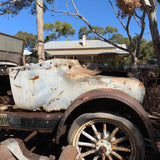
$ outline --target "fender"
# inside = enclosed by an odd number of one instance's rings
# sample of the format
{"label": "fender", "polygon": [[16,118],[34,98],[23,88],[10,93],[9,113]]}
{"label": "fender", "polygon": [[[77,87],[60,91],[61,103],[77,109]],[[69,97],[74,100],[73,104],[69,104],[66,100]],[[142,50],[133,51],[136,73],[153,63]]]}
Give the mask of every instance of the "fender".
{"label": "fender", "polygon": [[69,107],[64,113],[59,124],[57,132],[56,141],[58,144],[62,129],[62,128],[65,123],[67,119],[74,109],[75,109],[80,105],[88,101],[90,101],[96,99],[104,98],[109,99],[113,99],[121,102],[127,105],[128,107],[133,109],[137,114],[143,122],[146,129],[148,133],[149,137],[151,141],[152,146],[154,150],[154,151],[158,151],[158,149],[155,142],[155,137],[156,137],[154,132],[153,127],[149,118],[146,112],[140,103],[133,98],[127,94],[121,91],[113,89],[95,89],[97,90],[92,90],[88,92],[85,93],[77,98]]}

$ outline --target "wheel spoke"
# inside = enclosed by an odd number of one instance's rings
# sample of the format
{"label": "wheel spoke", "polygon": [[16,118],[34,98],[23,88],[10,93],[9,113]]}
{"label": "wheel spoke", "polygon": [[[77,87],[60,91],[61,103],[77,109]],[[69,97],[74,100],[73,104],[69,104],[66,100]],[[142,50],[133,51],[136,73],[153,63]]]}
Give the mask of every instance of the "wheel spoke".
{"label": "wheel spoke", "polygon": [[92,159],[94,160],[98,160],[99,156],[96,156]]}
{"label": "wheel spoke", "polygon": [[118,139],[114,140],[116,141],[111,142],[111,145],[117,144],[122,142],[128,139],[127,138],[125,135],[124,137],[122,137]]}
{"label": "wheel spoke", "polygon": [[80,146],[93,147],[95,148],[96,147],[95,144],[83,142],[78,142],[79,147]]}
{"label": "wheel spoke", "polygon": [[107,127],[106,123],[103,123],[103,138],[106,139],[108,138],[109,134],[107,134]]}
{"label": "wheel spoke", "polygon": [[96,140],[96,139],[87,133],[88,132],[82,131],[81,133],[86,137],[92,141],[95,142]]}
{"label": "wheel spoke", "polygon": [[98,139],[99,141],[101,138],[100,133],[98,132],[94,124],[92,122],[91,126],[94,132]]}
{"label": "wheel spoke", "polygon": [[112,150],[114,150],[126,152],[131,152],[131,149],[123,147],[118,146],[120,147],[114,146],[113,145]]}
{"label": "wheel spoke", "polygon": [[110,139],[115,136],[119,129],[117,126],[112,132],[108,138],[109,139]]}
{"label": "wheel spoke", "polygon": [[104,153],[102,156],[102,160],[105,160],[105,156],[106,157]]}
{"label": "wheel spoke", "polygon": [[94,150],[90,150],[84,153],[82,153],[82,157],[83,157],[87,156],[96,152],[95,148]]}
{"label": "wheel spoke", "polygon": [[120,160],[123,160],[123,157],[122,157],[117,153],[113,151],[110,153]]}
{"label": "wheel spoke", "polygon": [[111,156],[112,155],[105,155],[107,156],[109,160],[113,160]]}

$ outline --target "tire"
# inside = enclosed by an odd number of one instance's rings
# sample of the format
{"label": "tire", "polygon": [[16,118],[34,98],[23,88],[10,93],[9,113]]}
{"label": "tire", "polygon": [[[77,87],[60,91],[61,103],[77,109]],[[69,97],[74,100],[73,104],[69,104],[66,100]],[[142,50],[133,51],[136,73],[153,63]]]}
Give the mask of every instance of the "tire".
{"label": "tire", "polygon": [[83,160],[107,160],[105,159],[112,160],[143,160],[144,154],[145,153],[144,148],[143,138],[142,136],[136,127],[128,120],[119,116],[107,113],[88,113],[80,116],[75,120],[71,126],[71,127],[68,134],[68,143],[76,147],[79,153],[81,153],[81,156]]}

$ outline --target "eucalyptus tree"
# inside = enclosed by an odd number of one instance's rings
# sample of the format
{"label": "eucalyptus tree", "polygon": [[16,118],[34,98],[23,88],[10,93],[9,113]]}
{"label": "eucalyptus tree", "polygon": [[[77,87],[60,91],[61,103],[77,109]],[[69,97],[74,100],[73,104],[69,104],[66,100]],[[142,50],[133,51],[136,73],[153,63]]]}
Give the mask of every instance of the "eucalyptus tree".
{"label": "eucalyptus tree", "polygon": [[157,17],[157,5],[159,5],[160,1],[160,0],[116,0],[117,4],[117,5],[121,10],[124,16],[125,15],[132,15],[135,11],[138,7],[139,8],[146,13],[147,13],[149,22],[149,26],[152,38],[154,50],[154,52],[157,58],[157,61],[159,69],[160,71],[160,37],[158,28]]}
{"label": "eucalyptus tree", "polygon": [[[83,26],[81,27],[80,28],[78,34],[79,39],[82,39],[82,36],[85,35],[86,35],[86,38],[89,39],[99,39],[99,38],[96,34],[91,31],[92,30],[86,27],[88,26]],[[96,32],[102,34],[100,35],[105,35],[106,33],[105,29],[103,27],[95,26],[93,25],[92,27]]]}
{"label": "eucalyptus tree", "polygon": [[25,42],[25,47],[30,49],[34,48],[37,42],[37,36],[31,33],[20,31],[18,31],[16,35],[13,36],[15,36],[19,38],[20,38],[24,39],[26,43]]}
{"label": "eucalyptus tree", "polygon": [[62,37],[68,38],[70,36],[74,36],[75,32],[75,30],[70,23],[66,22],[61,22],[57,20],[55,23],[45,23],[44,25],[44,29],[47,33],[48,34],[45,39],[45,41],[52,40],[56,40],[61,37],[64,36]]}

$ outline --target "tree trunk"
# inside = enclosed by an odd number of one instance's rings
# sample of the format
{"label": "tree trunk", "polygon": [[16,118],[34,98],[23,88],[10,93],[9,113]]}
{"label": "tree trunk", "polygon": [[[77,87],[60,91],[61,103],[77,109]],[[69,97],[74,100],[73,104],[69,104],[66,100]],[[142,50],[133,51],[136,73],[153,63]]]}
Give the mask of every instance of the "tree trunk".
{"label": "tree trunk", "polygon": [[148,15],[149,20],[149,24],[152,38],[154,50],[155,54],[157,58],[157,64],[160,71],[160,40],[158,28],[157,23],[157,4],[156,0],[150,0],[150,6],[147,6],[146,0],[143,0],[143,5],[145,8]]}
{"label": "tree trunk", "polygon": [[43,16],[43,0],[37,0],[36,10],[37,20],[37,32],[38,46],[37,44],[38,48],[38,61],[41,62],[45,60],[44,47],[44,31]]}
{"label": "tree trunk", "polygon": [[131,61],[132,65],[131,63],[132,67],[132,71],[135,76],[137,73],[137,61],[136,52],[136,48],[131,54]]}

